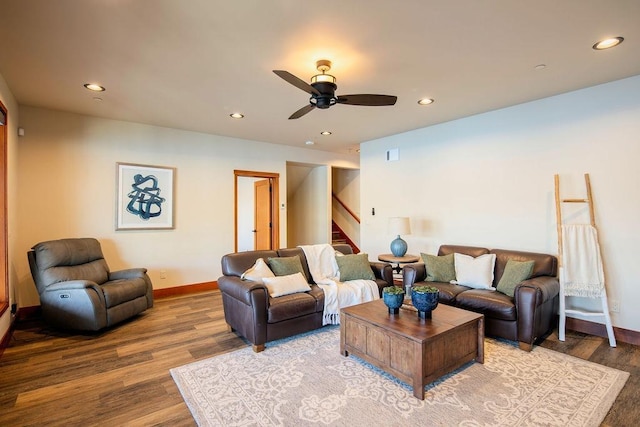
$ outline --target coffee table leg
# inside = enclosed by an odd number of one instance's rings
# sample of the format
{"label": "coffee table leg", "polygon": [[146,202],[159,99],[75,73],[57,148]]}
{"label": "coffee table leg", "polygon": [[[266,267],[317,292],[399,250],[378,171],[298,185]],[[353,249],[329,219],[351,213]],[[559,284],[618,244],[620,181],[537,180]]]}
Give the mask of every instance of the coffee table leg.
{"label": "coffee table leg", "polygon": [[479,363],[484,364],[484,316],[478,320],[478,345],[476,361]]}
{"label": "coffee table leg", "polygon": [[340,354],[346,357],[348,357],[348,352],[346,349],[346,323],[349,321],[343,313],[341,316],[343,320],[341,323],[340,328]]}
{"label": "coffee table leg", "polygon": [[421,378],[420,379],[416,378],[413,383],[413,394],[417,399],[424,400],[424,385]]}

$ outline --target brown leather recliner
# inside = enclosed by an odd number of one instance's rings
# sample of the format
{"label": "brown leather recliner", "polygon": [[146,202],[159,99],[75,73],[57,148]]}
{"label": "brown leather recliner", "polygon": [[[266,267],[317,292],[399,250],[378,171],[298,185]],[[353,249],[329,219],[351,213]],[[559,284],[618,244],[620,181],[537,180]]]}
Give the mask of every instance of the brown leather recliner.
{"label": "brown leather recliner", "polygon": [[499,283],[508,260],[523,261],[534,260],[535,262],[531,278],[522,282],[516,286],[513,298],[500,292],[481,289],[473,289],[469,287],[439,282],[425,282],[426,276],[425,263],[405,264],[403,271],[404,286],[413,285],[427,285],[439,288],[439,302],[472,311],[485,314],[485,334],[519,342],[520,349],[531,351],[534,342],[543,336],[556,325],[559,300],[559,283],[557,277],[557,257],[546,254],[465,246],[444,245],[439,248],[438,256],[447,255],[455,252],[475,257],[490,253],[496,254],[493,286]]}
{"label": "brown leather recliner", "polygon": [[153,306],[153,287],[146,268],[133,268],[117,271],[110,271],[103,255],[99,241],[93,238],[70,238],[37,243],[28,254],[30,269],[40,297],[43,317],[48,324],[59,327],[78,330],[97,331],[116,324],[136,315]]}
{"label": "brown leather recliner", "polygon": [[[218,279],[218,285],[222,295],[225,319],[230,328],[244,337],[253,344],[254,352],[264,351],[265,343],[323,327],[324,293],[312,280],[305,255],[301,248],[287,248],[276,251],[270,250],[239,252],[225,255],[221,260],[223,276]],[[241,275],[254,264],[258,258],[281,257],[296,256],[300,257],[305,274],[311,286],[311,291],[271,298],[265,286],[256,282],[241,280]],[[388,263],[370,262],[371,267],[374,272],[379,290],[381,295],[382,287],[393,285],[393,273]],[[345,244],[338,244],[332,246],[345,255],[353,253],[351,247]]]}

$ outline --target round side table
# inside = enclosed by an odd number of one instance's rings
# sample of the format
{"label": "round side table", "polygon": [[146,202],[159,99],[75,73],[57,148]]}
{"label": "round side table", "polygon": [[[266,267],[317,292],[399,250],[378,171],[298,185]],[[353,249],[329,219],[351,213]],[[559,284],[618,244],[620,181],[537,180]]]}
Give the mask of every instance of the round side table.
{"label": "round side table", "polygon": [[[415,255],[407,254],[401,257],[397,257],[392,254],[382,254],[377,257],[379,261],[391,263],[393,269],[397,274],[401,274],[402,270],[400,264],[414,263],[420,261],[420,256]],[[396,264],[395,268],[392,264]]]}

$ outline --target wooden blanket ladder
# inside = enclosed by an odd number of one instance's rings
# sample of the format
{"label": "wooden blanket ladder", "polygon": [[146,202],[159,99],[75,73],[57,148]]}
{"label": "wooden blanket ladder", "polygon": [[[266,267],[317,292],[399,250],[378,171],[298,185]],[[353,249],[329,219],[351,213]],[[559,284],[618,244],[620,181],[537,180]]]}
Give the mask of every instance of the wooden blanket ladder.
{"label": "wooden blanket ladder", "polygon": [[[559,328],[558,337],[560,341],[565,341],[566,314],[577,314],[586,317],[599,317],[604,318],[606,328],[609,341],[611,347],[616,347],[616,341],[609,312],[606,290],[603,290],[600,296],[601,304],[601,311],[590,311],[574,309],[567,309],[566,306],[563,281],[560,277]],[[555,196],[557,227],[559,263],[560,271],[562,271],[563,263],[563,258],[562,203],[577,203],[588,204],[590,223],[597,231],[594,212],[594,205],[592,197],[591,186],[589,174],[584,174],[586,188],[587,198],[576,198],[562,199],[560,196],[560,187],[559,174],[554,175],[555,191]]]}

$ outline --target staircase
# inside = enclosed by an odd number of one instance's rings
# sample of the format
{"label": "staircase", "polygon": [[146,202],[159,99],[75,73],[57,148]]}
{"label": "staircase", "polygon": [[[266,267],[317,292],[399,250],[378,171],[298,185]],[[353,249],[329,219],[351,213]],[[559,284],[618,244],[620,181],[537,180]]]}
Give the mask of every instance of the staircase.
{"label": "staircase", "polygon": [[348,244],[356,254],[360,252],[359,248],[353,242],[333,220],[332,222],[332,244]]}

